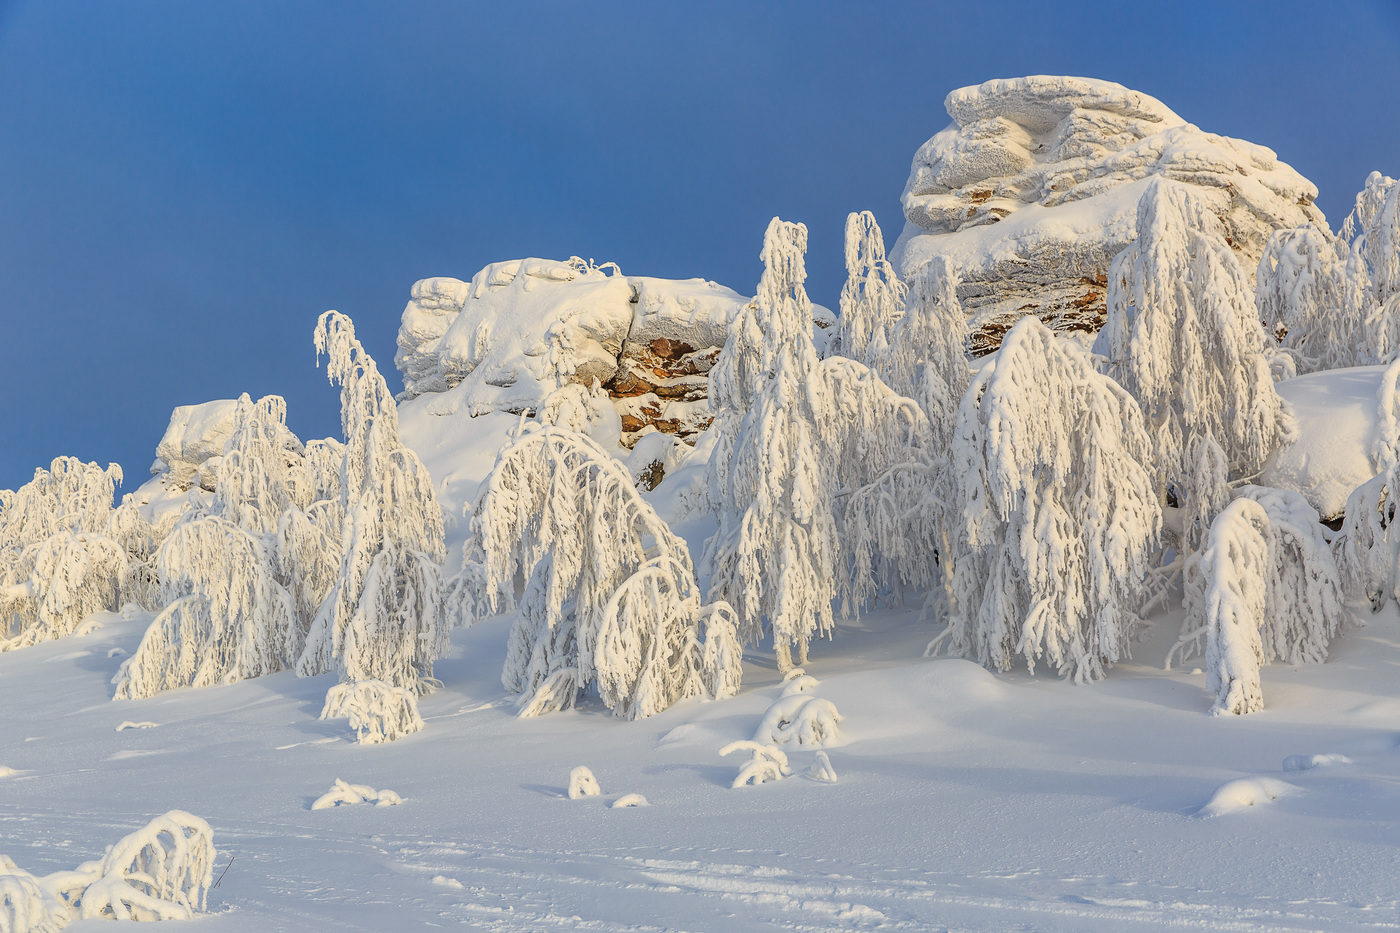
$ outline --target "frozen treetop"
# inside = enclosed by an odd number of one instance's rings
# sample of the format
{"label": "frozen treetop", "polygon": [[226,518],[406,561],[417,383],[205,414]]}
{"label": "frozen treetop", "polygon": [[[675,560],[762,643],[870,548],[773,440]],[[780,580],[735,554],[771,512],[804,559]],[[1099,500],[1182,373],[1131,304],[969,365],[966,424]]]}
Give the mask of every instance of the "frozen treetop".
{"label": "frozen treetop", "polygon": [[1150,96],[1108,81],[1071,77],[1035,76],[996,80],[951,92],[944,102],[953,123],[927,141],[915,155],[902,200],[907,223],[891,255],[905,279],[935,256],[945,255],[961,278],[960,296],[970,317],[974,350],[991,350],[1018,317],[1033,311],[1057,329],[1095,331],[1102,323],[1105,278],[1111,258],[1136,237],[1136,205],[1148,180],[1161,176],[1198,186],[1224,224],[1228,241],[1251,277],[1272,231],[1311,222],[1326,225],[1314,203],[1316,187],[1263,146],[1202,131]]}

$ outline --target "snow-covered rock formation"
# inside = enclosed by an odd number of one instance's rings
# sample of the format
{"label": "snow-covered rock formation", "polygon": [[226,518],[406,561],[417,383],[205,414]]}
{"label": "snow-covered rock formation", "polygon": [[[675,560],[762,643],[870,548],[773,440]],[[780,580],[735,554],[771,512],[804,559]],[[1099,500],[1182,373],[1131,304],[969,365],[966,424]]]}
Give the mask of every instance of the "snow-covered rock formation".
{"label": "snow-covered rock formation", "polygon": [[[218,465],[228,441],[238,423],[238,401],[234,399],[219,399],[192,405],[179,406],[173,409],[169,423],[156,449],[156,459],[149,470],[167,488],[178,491],[196,485],[207,491],[214,491]],[[281,430],[281,444],[289,458],[302,453],[302,444],[291,431],[283,426]]]}
{"label": "snow-covered rock formation", "polygon": [[990,352],[1018,319],[1034,312],[1055,330],[1097,331],[1103,322],[1108,268],[1114,256],[1136,237],[1137,202],[1152,177],[1165,177],[1199,187],[1224,225],[1227,240],[1252,278],[1271,232],[1309,222],[1326,225],[1314,203],[1316,187],[1263,146],[1202,131],[1152,97],[1111,82],[1077,77],[1032,76],[994,80],[950,92],[944,102],[953,123],[927,141],[916,153],[902,199],[907,224],[891,254],[905,280],[935,256],[945,255],[962,280],[958,292],[969,317],[974,353]]}
{"label": "snow-covered rock formation", "polygon": [[[684,438],[708,426],[707,374],[725,340],[729,322],[748,299],[726,287],[701,279],[676,280],[622,275],[614,264],[595,265],[575,258],[566,262],[528,259],[491,263],[467,282],[438,276],[415,283],[402,319],[395,362],[403,376],[406,397],[442,393],[431,405],[436,413],[535,410],[553,390],[572,382],[588,386],[596,379],[616,403],[627,443],[648,427]],[[830,312],[818,308],[819,320],[830,323]]]}

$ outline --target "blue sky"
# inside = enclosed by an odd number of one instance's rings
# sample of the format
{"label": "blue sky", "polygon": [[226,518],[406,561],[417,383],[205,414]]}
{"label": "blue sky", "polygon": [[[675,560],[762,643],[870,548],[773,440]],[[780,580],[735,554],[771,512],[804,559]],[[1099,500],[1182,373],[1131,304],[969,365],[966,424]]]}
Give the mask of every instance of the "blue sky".
{"label": "blue sky", "polygon": [[287,396],[291,427],[305,438],[338,432],[337,395],[315,366],[310,333],[319,312],[332,306],[349,314],[397,390],[393,340],[410,283],[429,274],[468,277],[487,262],[526,255],[614,260],[629,274],[706,277],[751,292],[763,226],[775,213],[811,227],[810,290],[815,300],[834,305],[842,275],[839,231],[848,210],[874,209],[892,241],[902,223],[897,202],[915,148],[948,122],[940,103],[948,90],[992,78],[1037,73],[1090,75],[1149,92],[1204,129],[1263,143],[1319,185],[1321,207],[1336,224],[1369,170],[1400,174],[1400,6],[1398,0],[1340,3],[703,3],[195,2],[188,0],[0,0],[0,487],[15,487],[59,453],[124,464],[128,492],[142,481],[172,406],[246,392]]}

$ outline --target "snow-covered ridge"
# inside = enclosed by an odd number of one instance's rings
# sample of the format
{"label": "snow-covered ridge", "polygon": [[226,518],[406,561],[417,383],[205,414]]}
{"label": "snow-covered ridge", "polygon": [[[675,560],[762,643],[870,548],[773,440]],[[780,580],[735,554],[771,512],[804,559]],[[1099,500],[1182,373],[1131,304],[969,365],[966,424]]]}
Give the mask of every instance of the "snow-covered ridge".
{"label": "snow-covered ridge", "polygon": [[950,92],[944,103],[953,123],[927,141],[916,153],[902,198],[907,224],[891,254],[905,279],[935,256],[946,256],[963,280],[959,292],[971,320],[974,351],[990,351],[1018,318],[1033,312],[1056,329],[1095,331],[1102,325],[1108,266],[1115,255],[1136,238],[1136,206],[1149,178],[1164,177],[1198,187],[1225,226],[1226,239],[1252,277],[1271,232],[1309,222],[1326,225],[1314,203],[1317,188],[1263,146],[1199,130],[1152,97],[1111,82],[1076,77],[1032,76],[995,80]]}

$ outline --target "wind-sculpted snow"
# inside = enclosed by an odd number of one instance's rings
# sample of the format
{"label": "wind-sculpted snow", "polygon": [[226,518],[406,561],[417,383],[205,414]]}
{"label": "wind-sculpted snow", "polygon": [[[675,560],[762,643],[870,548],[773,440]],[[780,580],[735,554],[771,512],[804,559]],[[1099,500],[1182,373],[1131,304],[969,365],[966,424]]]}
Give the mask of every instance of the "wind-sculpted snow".
{"label": "wind-sculpted snow", "polygon": [[1032,312],[1058,330],[1096,331],[1102,324],[1109,263],[1138,235],[1136,204],[1149,178],[1165,178],[1192,185],[1223,223],[1221,241],[1237,251],[1250,279],[1273,230],[1326,222],[1313,204],[1317,189],[1264,146],[1200,131],[1150,96],[1107,81],[1071,77],[1033,76],[992,81],[950,92],[944,104],[954,123],[928,140],[916,153],[902,199],[907,224],[891,256],[906,279],[935,256],[946,256],[961,279],[959,293],[970,316],[975,352],[989,352],[1018,318]]}

